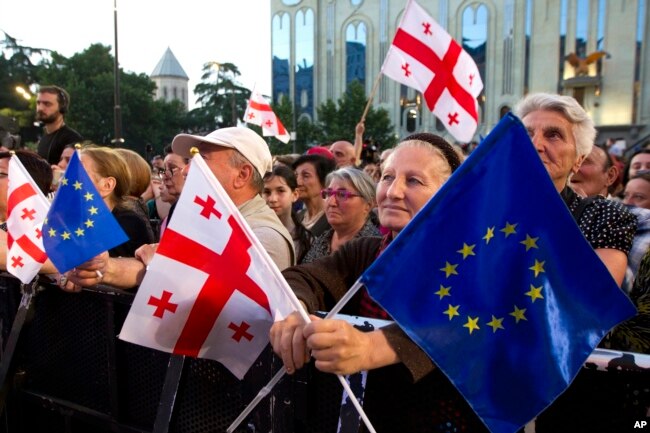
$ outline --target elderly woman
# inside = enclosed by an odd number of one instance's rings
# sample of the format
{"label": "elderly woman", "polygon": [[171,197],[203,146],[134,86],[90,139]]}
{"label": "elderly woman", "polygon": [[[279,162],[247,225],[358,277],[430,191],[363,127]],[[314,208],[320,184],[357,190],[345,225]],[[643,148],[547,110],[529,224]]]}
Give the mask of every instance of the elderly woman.
{"label": "elderly woman", "polygon": [[321,191],[321,195],[325,202],[325,215],[331,228],[315,239],[311,247],[301,263],[309,263],[321,257],[328,255],[337,250],[342,245],[352,239],[362,237],[380,235],[379,230],[369,217],[372,210],[375,205],[375,184],[371,177],[364,172],[350,167],[343,167],[329,174],[326,179],[327,188]]}
{"label": "elderly woman", "polygon": [[126,161],[115,150],[105,147],[98,147],[90,146],[81,150],[80,161],[91,179],[95,187],[109,209],[129,238],[128,241],[109,250],[109,256],[114,257],[133,257],[136,249],[142,245],[153,242],[153,235],[148,219],[135,211],[133,203],[127,198],[131,187],[131,178]]}
{"label": "elderly woman", "polygon": [[302,225],[310,231],[314,237],[318,237],[330,227],[324,214],[325,202],[321,196],[321,192],[326,182],[326,176],[335,169],[335,163],[333,160],[320,155],[312,154],[310,155],[302,155],[294,162],[293,167],[295,171],[297,180],[299,199],[304,203],[304,209],[299,212],[298,216],[301,221]]}
{"label": "elderly woman", "polygon": [[[284,320],[276,322],[271,329],[270,336],[274,351],[281,357],[289,374],[302,367],[309,358],[308,352],[315,358],[315,368],[342,375],[370,369],[364,400],[364,409],[377,431],[389,432],[404,431],[487,431],[462,397],[426,355],[395,324],[364,334],[345,321],[329,319],[315,321],[306,325],[297,313],[293,313]],[[460,163],[458,155],[445,140],[432,134],[422,133],[407,137],[387,159],[376,194],[380,222],[390,232],[384,237],[366,237],[349,241],[332,254],[310,263],[287,269],[282,273],[298,297],[310,312],[331,309],[379,254],[438,190]],[[343,311],[348,314],[388,319],[387,314],[362,290],[348,304]]]}
{"label": "elderly woman", "polygon": [[578,171],[582,162],[592,149],[596,133],[592,120],[573,97],[551,94],[539,93],[529,95],[517,104],[514,111],[521,119],[528,132],[535,147],[558,192],[564,200],[583,233],[619,285],[623,282],[627,267],[627,257],[636,228],[636,218],[619,204],[601,197],[586,199],[579,196],[568,186],[569,178]]}

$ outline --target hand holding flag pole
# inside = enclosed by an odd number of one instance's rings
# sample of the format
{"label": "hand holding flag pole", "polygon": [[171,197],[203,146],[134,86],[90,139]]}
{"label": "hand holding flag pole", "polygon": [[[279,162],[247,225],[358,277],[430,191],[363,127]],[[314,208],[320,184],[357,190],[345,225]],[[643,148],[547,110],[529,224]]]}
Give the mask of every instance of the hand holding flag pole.
{"label": "hand holding flag pole", "polygon": [[[287,372],[284,365],[265,386],[260,391],[244,410],[233,422],[227,429],[227,433],[233,433],[234,431],[264,398],[271,392],[274,387]],[[337,376],[343,387],[350,397],[351,401],[357,410],[368,430],[372,433],[376,433],[375,430],[356,397],[350,388],[348,383],[342,375]],[[340,312],[340,311],[357,292],[363,285],[358,279],[347,292],[327,314],[324,319],[330,319]],[[299,312],[306,323],[312,322],[302,306],[300,304]]]}

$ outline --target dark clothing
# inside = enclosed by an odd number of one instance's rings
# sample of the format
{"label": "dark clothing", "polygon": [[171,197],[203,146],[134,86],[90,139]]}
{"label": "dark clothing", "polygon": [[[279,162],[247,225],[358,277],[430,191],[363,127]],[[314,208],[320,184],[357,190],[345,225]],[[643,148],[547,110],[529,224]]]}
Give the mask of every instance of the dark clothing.
{"label": "dark clothing", "polygon": [[637,218],[621,204],[601,197],[595,197],[586,199],[579,196],[567,186],[560,194],[574,216],[582,233],[594,249],[603,248],[616,249],[628,254],[630,250],[637,225]]}
{"label": "dark clothing", "polygon": [[133,257],[136,249],[145,244],[153,243],[154,239],[152,230],[148,218],[144,217],[137,211],[123,207],[115,207],[112,212],[113,215],[129,238],[128,241],[109,250],[109,257]]}
{"label": "dark clothing", "polygon": [[[483,432],[487,430],[468,405],[445,376],[437,369],[425,353],[415,345],[395,323],[382,329],[388,341],[403,363],[369,371],[365,396],[364,407],[377,432],[395,432],[399,431],[418,432],[458,431]],[[376,258],[382,241],[381,237],[366,237],[349,241],[332,254],[312,263],[289,268],[282,273],[299,299],[305,302],[311,313],[317,310],[329,311]],[[358,292],[342,310],[343,314],[358,315],[363,292]]]}
{"label": "dark clothing", "polygon": [[[326,231],[332,228],[327,220],[326,216],[323,212],[323,214],[317,221],[309,230],[313,237],[316,238],[323,234]],[[306,209],[302,209],[304,210],[298,212],[297,215],[299,221],[302,221],[306,213]]]}
{"label": "dark clothing", "polygon": [[[335,230],[330,228],[321,235],[314,239],[310,248],[303,258],[301,263],[309,263],[321,257],[331,254],[331,243]],[[365,223],[354,238],[377,236],[381,236],[377,227],[370,219],[367,219]]]}
{"label": "dark clothing", "polygon": [[57,164],[65,147],[72,144],[81,143],[83,140],[82,136],[76,131],[64,124],[62,127],[50,134],[44,134],[38,144],[38,154],[45,159],[51,164]]}

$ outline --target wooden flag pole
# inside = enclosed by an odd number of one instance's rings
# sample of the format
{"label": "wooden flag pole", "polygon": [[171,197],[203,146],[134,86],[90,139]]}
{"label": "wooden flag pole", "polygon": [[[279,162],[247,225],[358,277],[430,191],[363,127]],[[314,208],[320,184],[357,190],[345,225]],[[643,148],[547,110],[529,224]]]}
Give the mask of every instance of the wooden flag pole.
{"label": "wooden flag pole", "polygon": [[382,71],[380,70],[374,82],[373,87],[369,96],[368,101],[366,105],[361,118],[360,122],[365,122],[365,119],[368,112],[373,99],[378,87],[382,75]]}
{"label": "wooden flag pole", "polygon": [[[359,123],[364,124],[366,116],[372,103],[372,101],[376,93],[382,74],[382,70],[380,70],[375,80],[370,94]],[[363,146],[363,139],[362,135],[360,136],[355,127],[355,140],[354,144],[355,158],[355,164],[359,164]]]}

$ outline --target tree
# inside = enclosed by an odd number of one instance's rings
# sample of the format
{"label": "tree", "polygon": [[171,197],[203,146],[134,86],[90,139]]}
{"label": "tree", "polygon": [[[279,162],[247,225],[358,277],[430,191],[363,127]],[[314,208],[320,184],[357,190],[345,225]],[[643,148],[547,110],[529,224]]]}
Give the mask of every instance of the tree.
{"label": "tree", "polygon": [[[367,103],[364,86],[357,81],[353,81],[340,99],[335,104],[331,99],[317,107],[318,120],[314,134],[317,141],[325,143],[342,140],[354,141],[355,128],[361,117]],[[380,148],[384,149],[393,146],[396,142],[391,122],[387,111],[383,108],[375,109],[371,106],[365,118],[365,128],[364,141],[371,141]]]}
{"label": "tree", "polygon": [[[114,62],[110,47],[99,44],[92,44],[89,48],[68,58],[53,51],[50,60],[44,60],[38,67],[38,79],[41,84],[56,84],[66,89],[71,94],[71,107],[65,119],[86,138],[96,144],[109,145],[114,135]],[[172,103],[154,100],[155,84],[146,74],[126,73],[120,69],[120,99],[122,114],[124,146],[143,154],[149,144],[159,153],[186,124],[186,115],[180,103],[176,101]]]}
{"label": "tree", "polygon": [[231,63],[223,63],[209,62],[204,64],[201,82],[195,86],[194,93],[198,95],[197,102],[202,106],[194,110],[190,115],[193,120],[192,124],[193,128],[206,128],[202,130],[195,130],[195,132],[208,132],[222,127],[237,126],[238,121],[242,119],[251,92],[240,84],[237,80],[240,73],[237,67]]}

